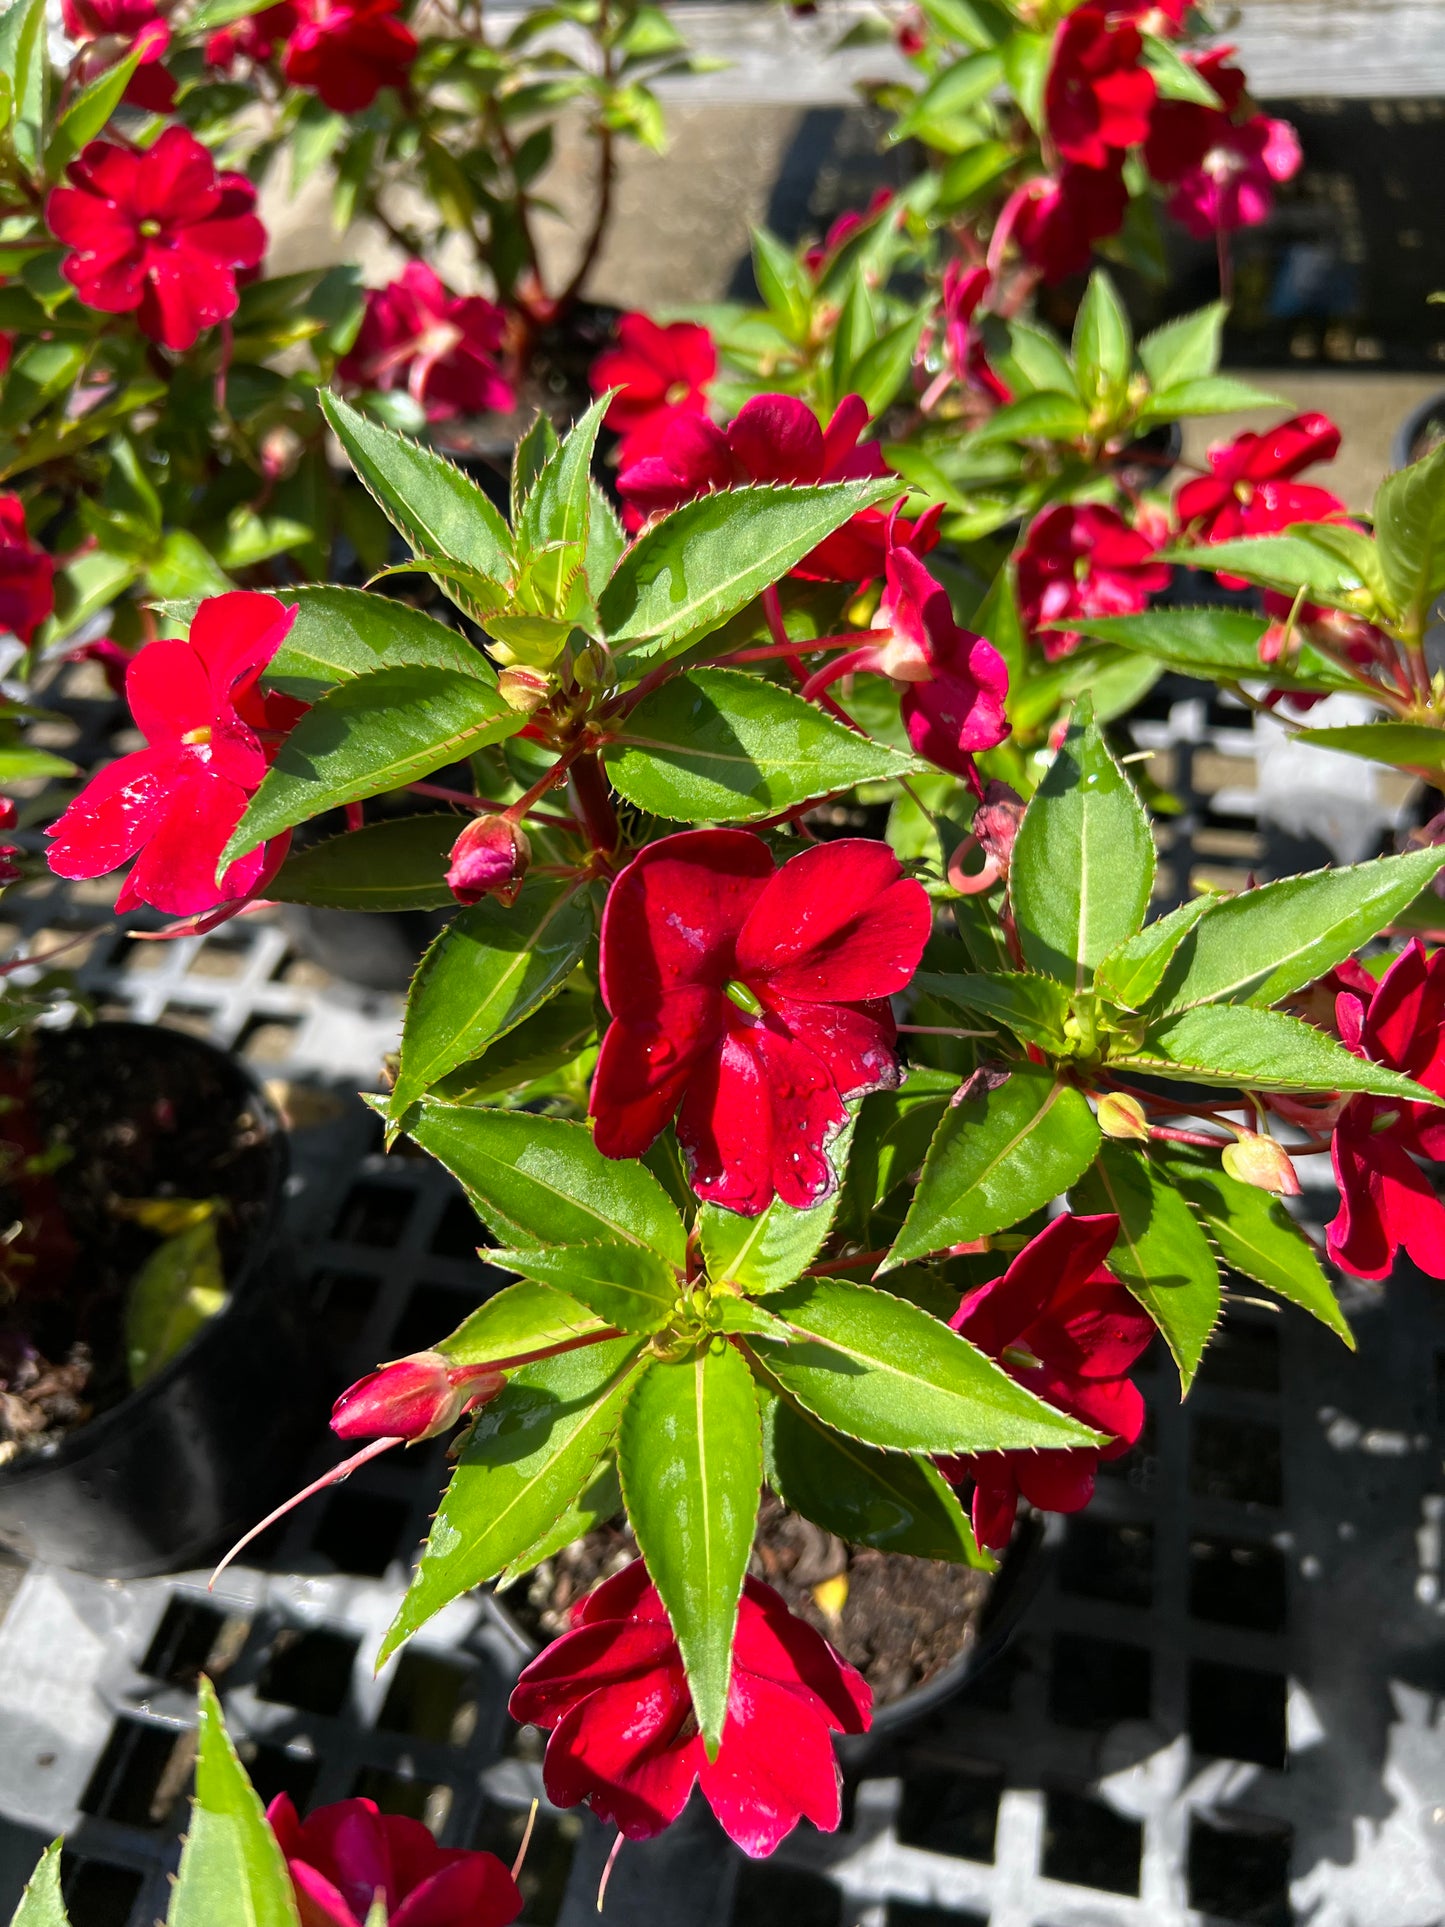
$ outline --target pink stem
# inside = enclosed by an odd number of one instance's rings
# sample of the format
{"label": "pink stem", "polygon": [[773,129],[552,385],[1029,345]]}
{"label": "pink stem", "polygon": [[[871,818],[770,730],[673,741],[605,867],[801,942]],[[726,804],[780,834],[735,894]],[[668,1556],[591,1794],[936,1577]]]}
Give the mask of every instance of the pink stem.
{"label": "pink stem", "polygon": [[218,1579],[243,1550],[269,1528],[309,1498],[326,1489],[343,1481],[363,1465],[405,1441],[399,1436],[374,1439],[359,1451],[333,1468],[279,1506],[253,1527],[227,1551],[210,1576],[207,1589],[212,1591]]}

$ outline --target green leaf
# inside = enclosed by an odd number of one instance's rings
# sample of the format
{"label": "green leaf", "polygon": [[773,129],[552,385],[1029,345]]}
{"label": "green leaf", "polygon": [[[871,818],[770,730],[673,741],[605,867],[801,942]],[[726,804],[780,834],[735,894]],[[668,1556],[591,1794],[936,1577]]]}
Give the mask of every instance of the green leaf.
{"label": "green leaf", "polygon": [[1157,391],[1213,376],[1219,365],[1223,327],[1227,311],[1225,304],[1217,301],[1148,333],[1139,343],[1138,355],[1153,389]]}
{"label": "green leaf", "polygon": [[176,1355],[227,1302],[228,1294],[213,1210],[207,1216],[166,1238],[145,1260],[131,1280],[126,1300],[124,1338],[128,1373],[132,1386],[139,1386]]}
{"label": "green leaf", "polygon": [[717,1338],[682,1360],[653,1360],[631,1391],[620,1434],[618,1464],[628,1515],[650,1575],[667,1610],[683,1658],[695,1712],[710,1757],[716,1757],[727,1712],[733,1633],[755,1525],[762,1475],[760,1424],[751,1376],[741,1354],[728,1341]]}
{"label": "green leaf", "polygon": [[848,1543],[868,1545],[887,1552],[978,1566],[990,1563],[980,1554],[970,1523],[951,1487],[927,1457],[885,1452],[838,1433],[798,1405],[764,1390],[762,1397],[764,1462],[766,1481],[787,1507]]}
{"label": "green leaf", "polygon": [[1011,386],[1031,392],[1054,392],[1077,403],[1079,399],[1072,361],[1059,339],[1045,327],[1025,321],[1015,320],[1007,323],[1008,353],[997,360],[1001,369],[1007,369]]}
{"label": "green leaf", "polygon": [[1148,819],[1133,789],[1091,719],[1086,697],[1081,698],[1065,741],[1030,802],[1018,834],[1010,871],[1010,896],[1025,956],[1032,966],[1079,990],[1087,986],[1102,957],[1141,928],[1153,885],[1156,859]]}
{"label": "green leaf", "polygon": [[1011,1227],[1065,1191],[1091,1162],[1099,1144],[1099,1129],[1087,1102],[1078,1090],[1058,1082],[1047,1066],[1013,1065],[1003,1082],[991,1085],[991,1071],[973,1077],[945,1113],[934,1138],[904,1226],[886,1261],[886,1269]]}
{"label": "green leaf", "polygon": [[1269,1006],[1324,975],[1388,925],[1426,889],[1445,863],[1445,848],[1428,848],[1340,869],[1331,868],[1270,883],[1208,904],[1176,951],[1154,1003],[1160,1011],[1177,1011],[1212,1002]]}
{"label": "green leaf", "polygon": [[911,1065],[906,1083],[901,1089],[869,1093],[858,1109],[839,1210],[840,1227],[849,1238],[867,1246],[872,1213],[886,1202],[895,1189],[922,1168],[932,1136],[957,1087],[957,1078],[950,1073]]}
{"label": "green leaf", "polygon": [[1212,905],[1212,895],[1205,894],[1184,903],[1108,953],[1101,962],[1095,976],[1095,989],[1108,1001],[1132,1012],[1143,1008],[1156,992],[1165,972],[1189,931]]}
{"label": "green leaf", "polygon": [[1126,398],[1133,362],[1133,336],[1128,317],[1108,274],[1097,268],[1091,275],[1076,318],[1072,344],[1078,392],[1088,409],[1105,411],[1111,419]]}
{"label": "green leaf", "polygon": [[1161,551],[1157,560],[1240,576],[1251,582],[1293,594],[1303,587],[1313,601],[1349,608],[1364,584],[1359,576],[1336,553],[1310,540],[1304,523],[1285,533]]}
{"label": "green leaf", "polygon": [[533,1082],[565,1069],[576,1070],[594,1054],[597,1020],[592,994],[580,984],[568,985],[503,1038],[490,1041],[480,1058],[466,1062],[433,1087],[432,1095],[444,1100],[473,1105],[509,1098]]}
{"label": "green leaf", "polygon": [[1137,425],[1148,426],[1155,422],[1288,405],[1284,398],[1259,389],[1235,377],[1218,375],[1183,381],[1171,387],[1156,389],[1137,416]]}
{"label": "green leaf", "polygon": [[579,1338],[600,1338],[608,1329],[606,1321],[562,1291],[545,1284],[526,1279],[494,1293],[449,1336],[433,1347],[456,1365],[478,1365],[513,1360],[575,1344]]}
{"label": "green leaf", "polygon": [[1403,770],[1423,772],[1432,783],[1445,769],[1445,730],[1427,725],[1401,722],[1379,722],[1305,729],[1294,732],[1293,741],[1379,761]]}
{"label": "green leaf", "polygon": [[717,628],[775,582],[855,513],[896,497],[901,491],[896,477],[815,487],[753,487],[710,493],[654,523],[622,557],[601,599],[599,613],[605,635],[615,645],[628,645],[629,659],[643,664],[661,660]]}
{"label": "green leaf", "polygon": [[1070,1203],[1077,1211],[1118,1213],[1120,1230],[1108,1262],[1113,1271],[1145,1308],[1165,1338],[1179,1371],[1182,1392],[1188,1392],[1221,1309],[1221,1288],[1215,1252],[1184,1197],[1147,1155],[1117,1143],[1105,1142],[1094,1167],[1071,1190]]}
{"label": "green leaf", "polygon": [[589,537],[592,499],[591,462],[603,415],[610,402],[610,396],[603,396],[589,408],[541,470],[521,506],[514,537],[520,562],[549,545],[559,544],[564,552],[575,549],[585,552]]}
{"label": "green leaf", "polygon": [[813,798],[911,771],[917,761],[850,730],[792,692],[740,670],[704,669],[670,679],[637,704],[603,752],[608,774],[621,796],[649,813],[675,820],[741,822],[774,815]]}
{"label": "green leaf", "polygon": [[1306,1023],[1277,1012],[1240,1005],[1216,1004],[1189,1009],[1149,1028],[1139,1055],[1114,1059],[1163,1076],[1182,1076],[1195,1081],[1281,1091],[1362,1091],[1436,1104],[1441,1101],[1415,1081],[1357,1056]]}
{"label": "green leaf", "polygon": [[591,485],[591,506],[585,560],[585,574],[594,601],[599,600],[627,545],[627,537],[607,496],[594,481]]}
{"label": "green leaf", "polygon": [[663,1329],[678,1312],[681,1285],[676,1269],[650,1250],[631,1244],[598,1243],[515,1250],[503,1248],[489,1252],[487,1261],[530,1280],[557,1287],[618,1330],[645,1334]]}
{"label": "green leaf", "polygon": [[574,969],[594,931],[589,895],[571,879],[530,878],[510,909],[488,899],[461,912],[427,949],[412,985],[403,1022],[399,1066],[390,1104],[390,1117],[397,1121],[439,1078],[478,1055],[489,1040],[512,1029],[557,990]]}
{"label": "green leaf", "polygon": [[893,142],[918,137],[928,140],[935,134],[948,135],[950,123],[989,96],[999,85],[1003,77],[1003,62],[997,53],[985,52],[966,57],[942,69],[889,131]]}
{"label": "green leaf", "polygon": [[939,1453],[1080,1445],[1098,1436],[1042,1402],[939,1319],[887,1291],[834,1279],[807,1279],[772,1300],[769,1308],[793,1330],[787,1347],[759,1337],[748,1344],[768,1374],[791,1398],[832,1428],[887,1451]]}
{"label": "green leaf", "polygon": [[1423,631],[1431,606],[1445,585],[1445,452],[1439,447],[1422,460],[1386,478],[1378,490],[1372,509],[1379,562],[1404,627],[1418,638]]}
{"label": "green leaf", "polygon": [[439,555],[491,578],[508,579],[512,571],[512,541],[504,520],[482,490],[446,459],[371,421],[334,394],[322,390],[319,398],[323,413],[342,444],[354,470],[388,518],[419,555]]}
{"label": "green leaf", "polygon": [[495,687],[496,677],[486,658],[457,631],[391,597],[352,588],[307,585],[283,596],[298,612],[293,627],[265,673],[266,685],[312,702],[338,684],[382,669],[408,666],[438,668],[466,674]]}
{"label": "green leaf", "polygon": [[52,753],[27,744],[17,744],[0,748],[0,785],[27,779],[66,777],[77,773],[76,766],[67,760]]}
{"label": "green leaf", "polygon": [[1145,48],[1144,65],[1154,78],[1161,99],[1187,101],[1219,112],[1223,104],[1220,97],[1198,70],[1187,62],[1168,41],[1156,34],[1146,33],[1144,37]]}
{"label": "green leaf", "polygon": [[985,448],[996,442],[1037,440],[1072,442],[1089,432],[1089,414],[1084,404],[1076,395],[1044,390],[1003,405],[995,411],[984,425],[971,434],[969,448]]}
{"label": "green leaf", "polygon": [[282,831],[340,805],[404,787],[479,748],[516,733],[525,720],[489,684],[472,675],[442,668],[408,666],[375,670],[344,682],[320,698],[291,730],[222,853],[218,876],[236,859]]}
{"label": "green leaf", "polygon": [[597,1149],[586,1125],[524,1113],[477,1109],[426,1099],[413,1112],[407,1123],[407,1133],[457,1177],[486,1225],[511,1244],[546,1245],[620,1240],[651,1248],[675,1266],[685,1262],[686,1231],[659,1180],[637,1161],[607,1159]]}
{"label": "green leaf", "polygon": [[45,161],[47,172],[53,177],[61,173],[87,143],[101,133],[112,115],[140,61],[142,48],[133,46],[130,51],[78,93],[60,117],[46,146]]}
{"label": "green leaf", "polygon": [[595,1528],[615,1518],[624,1508],[615,1462],[605,1458],[582,1494],[538,1541],[511,1561],[495,1582],[499,1593],[519,1578],[567,1546],[584,1537]]}
{"label": "green leaf", "polygon": [[209,1679],[201,1678],[199,1698],[199,1743],[194,1804],[168,1917],[169,1927],[215,1927],[223,1921],[235,1927],[298,1927],[299,1918],[287,1863],[225,1728],[220,1705]]}
{"label": "green leaf", "polygon": [[510,502],[512,523],[515,527],[520,519],[523,505],[542,470],[556,453],[560,445],[556,431],[549,417],[540,411],[514,448],[510,480]]}
{"label": "green leaf", "polygon": [[853,364],[849,374],[848,389],[860,395],[872,415],[880,415],[894,399],[909,374],[928,316],[926,309],[912,315],[885,332],[865,349]]}
{"label": "green leaf", "polygon": [[60,1862],[64,1842],[58,1839],[46,1850],[27,1884],[16,1912],[12,1919],[11,1927],[70,1927],[69,1917],[63,1901],[60,1880]]}
{"label": "green leaf", "polygon": [[[820,1251],[834,1219],[840,1194],[836,1187],[826,1199],[806,1210],[794,1209],[776,1197],[766,1210],[752,1219],[707,1203],[699,1211],[698,1226],[709,1278],[715,1282],[732,1281],[747,1293],[764,1294],[781,1289],[798,1277]],[[849,1128],[828,1150],[836,1171],[846,1167]]]}
{"label": "green leaf", "polygon": [[268,899],[335,909],[379,911],[451,908],[456,902],[445,880],[451,849],[466,820],[453,815],[431,814],[380,821],[292,853],[265,891]]}
{"label": "green leaf", "polygon": [[807,332],[811,315],[812,297],[805,273],[788,248],[765,228],[754,228],[751,237],[753,270],[760,296],[788,340],[801,341]]}
{"label": "green leaf", "polygon": [[46,118],[49,69],[45,27],[45,0],[15,0],[0,16],[0,71],[9,79],[11,94],[10,140],[16,156],[26,169],[38,170],[41,157],[41,137]]}
{"label": "green leaf", "polygon": [[978,974],[953,974],[924,970],[915,973],[911,988],[949,1003],[964,1011],[1005,1025],[1024,1041],[1060,1051],[1066,1040],[1065,1026],[1072,1007],[1068,991],[1053,979],[1028,973]]}
{"label": "green leaf", "polygon": [[1169,1145],[1162,1148],[1161,1166],[1204,1222],[1224,1264],[1302,1308],[1338,1334],[1352,1350],[1356,1343],[1313,1246],[1289,1215],[1281,1200],[1224,1172],[1215,1159],[1191,1147]]}
{"label": "green leaf", "polygon": [[1221,681],[1267,677],[1278,686],[1312,689],[1358,688],[1359,680],[1302,638],[1281,662],[1264,665],[1259,646],[1269,624],[1265,617],[1244,611],[1216,608],[1155,609],[1136,616],[1069,619],[1072,627],[1091,638],[1141,652],[1185,673]]}
{"label": "green leaf", "polygon": [[1044,95],[1052,51],[1052,35],[1020,29],[1010,35],[1002,49],[1007,85],[1030,125],[1038,134],[1043,131]]}
{"label": "green leaf", "polygon": [[463,1593],[499,1575],[538,1542],[589,1486],[602,1459],[612,1448],[627,1398],[642,1364],[638,1340],[619,1337],[522,1367],[478,1414],[435,1518],[414,1577],[377,1656],[378,1667],[432,1615]]}

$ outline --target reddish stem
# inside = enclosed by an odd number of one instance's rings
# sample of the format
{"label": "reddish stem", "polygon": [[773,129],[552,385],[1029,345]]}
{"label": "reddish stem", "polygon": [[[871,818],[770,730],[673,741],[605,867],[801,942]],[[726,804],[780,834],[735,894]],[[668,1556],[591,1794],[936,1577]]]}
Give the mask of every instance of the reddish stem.
{"label": "reddish stem", "polygon": [[600,856],[611,857],[619,845],[620,830],[612,795],[595,751],[590,751],[578,758],[571,770],[572,791],[577,814],[593,848]]}

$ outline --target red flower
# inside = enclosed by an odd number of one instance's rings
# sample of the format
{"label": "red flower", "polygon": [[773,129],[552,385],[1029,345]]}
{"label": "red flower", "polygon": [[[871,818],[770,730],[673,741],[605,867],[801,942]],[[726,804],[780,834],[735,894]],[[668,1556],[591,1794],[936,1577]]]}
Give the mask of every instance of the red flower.
{"label": "red flower", "polygon": [[[1326,1232],[1330,1257],[1352,1275],[1376,1280],[1388,1276],[1400,1247],[1428,1275],[1445,1280],[1445,1206],[1414,1159],[1445,1159],[1445,1112],[1427,1104],[1356,1094],[1346,1100],[1333,1133],[1332,1154],[1341,1207]],[[1445,1095],[1445,949],[1428,957],[1420,938],[1414,938],[1375,986],[1361,973],[1336,996],[1336,1020],[1343,1042],[1359,1055],[1407,1075],[1437,1094]]]}
{"label": "red flower", "polygon": [[241,58],[260,66],[270,62],[277,47],[287,41],[298,25],[300,17],[295,0],[278,0],[278,2],[215,31],[206,39],[204,57],[209,66],[229,72]]}
{"label": "red flower", "polygon": [[138,857],[116,900],[120,913],[144,902],[173,915],[192,915],[250,895],[280,863],[289,838],[279,838],[230,865],[219,887],[214,879],[221,852],[265,773],[269,756],[257,733],[287,726],[299,709],[291,699],[264,695],[257,679],[289,631],[295,615],[271,595],[238,591],[205,600],[195,615],[188,640],[153,641],[140,652],[126,674],[126,690],[133,717],[149,746],[120,758],[95,776],[51,828],[50,868],[70,880],[101,876]]}
{"label": "red flower", "polygon": [[993,275],[986,266],[967,267],[956,261],[948,263],[943,273],[941,309],[944,326],[944,351],[956,380],[965,387],[977,389],[999,404],[1010,402],[1011,392],[988,363],[982,331],[974,325],[974,315],[991,289]]}
{"label": "red flower", "polygon": [[386,1437],[413,1443],[434,1437],[452,1428],[464,1414],[494,1398],[506,1382],[504,1374],[488,1366],[457,1366],[438,1352],[422,1352],[384,1365],[353,1384],[334,1403],[329,1427],[343,1439]]}
{"label": "red flower", "polygon": [[522,1896],[502,1862],[489,1853],[439,1847],[425,1824],[405,1816],[381,1813],[371,1799],[355,1798],[324,1806],[301,1823],[289,1795],[282,1793],[267,1808],[267,1817],[289,1866],[302,1927],[364,1927],[379,1895],[384,1899],[389,1927],[506,1927],[521,1912]]}
{"label": "red flower", "polygon": [[682,1810],[697,1783],[730,1839],[755,1859],[771,1853],[803,1817],[831,1832],[840,1819],[839,1779],[831,1735],[866,1731],[872,1714],[870,1689],[814,1629],[792,1615],[775,1591],[747,1578],[739,1608],[725,1726],[716,1760],[709,1761],[695,1720],[681,1657],[658,1594],[639,1559],[594,1590],[574,1611],[572,1628],[525,1668],[508,1704],[514,1718],[551,1730],[544,1762],[545,1791],[556,1806],[585,1802],[629,1839],[647,1839],[662,1831]]}
{"label": "red flower", "polygon": [[1013,237],[1026,260],[1051,284],[1087,269],[1094,244],[1117,233],[1123,225],[1130,199],[1123,179],[1122,160],[1115,156],[1111,164],[1100,169],[1066,164],[1055,177],[1044,176],[1033,182],[1014,225]]}
{"label": "red flower", "polygon": [[339,363],[337,372],[343,381],[385,392],[404,385],[431,421],[510,410],[515,400],[514,390],[502,373],[496,358],[506,331],[506,312],[483,296],[453,296],[427,264],[414,259],[387,287],[367,291],[365,314],[353,348]]}
{"label": "red flower", "polygon": [[1138,28],[1129,20],[1112,22],[1103,9],[1089,3],[1067,16],[1058,30],[1045,89],[1044,105],[1047,131],[1063,160],[1101,170],[1115,155],[1144,141],[1156,92],[1153,76],[1140,64],[1142,41]]}
{"label": "red flower", "polygon": [[1152,1341],[1154,1323],[1104,1263],[1119,1231],[1116,1215],[1076,1216],[1067,1213],[1055,1219],[1020,1251],[1004,1275],[966,1295],[950,1324],[1001,1365],[1021,1384],[1057,1409],[1114,1438],[1109,1446],[985,1453],[947,1461],[950,1478],[965,1474],[976,1480],[971,1516],[979,1543],[997,1549],[1008,1544],[1019,1495],[1041,1509],[1062,1512],[1079,1511],[1091,1498],[1098,1461],[1121,1456],[1139,1437],[1145,1418],[1144,1399],[1125,1374]]}
{"label": "red flower", "polygon": [[1146,607],[1150,596],[1168,587],[1170,567],[1152,560],[1156,550],[1146,535],[1128,525],[1114,509],[1060,506],[1048,509],[1034,521],[1016,562],[1020,609],[1028,628],[1041,642],[1046,656],[1052,660],[1072,652],[1081,640],[1078,631],[1044,630],[1043,624],[1078,618],[1138,613]]}
{"label": "red flower", "polygon": [[1222,100],[1219,110],[1190,102],[1159,100],[1155,106],[1145,147],[1145,161],[1154,180],[1173,188],[1167,209],[1196,239],[1207,240],[1217,233],[1263,222],[1271,210],[1274,186],[1294,177],[1303,161],[1297,134],[1289,123],[1257,114],[1237,121],[1246,87],[1244,72],[1230,64],[1231,46],[1187,58]]}
{"label": "red flower", "polygon": [[1001,656],[986,639],[958,626],[946,590],[906,548],[889,551],[879,615],[868,644],[844,654],[808,680],[802,692],[807,697],[844,675],[862,670],[890,677],[901,690],[900,709],[913,750],[942,768],[966,777],[973,773],[972,753],[997,746],[1010,730],[1004,709],[1009,674]]}
{"label": "red flower", "polygon": [[[725,431],[701,415],[676,418],[663,433],[657,453],[624,468],[617,483],[625,505],[624,522],[631,528],[713,490],[757,484],[809,485],[886,476],[889,471],[878,444],[858,442],[869,421],[866,405],[856,394],[844,397],[825,430],[806,404],[795,397],[767,393],[750,399]],[[890,547],[900,543],[920,555],[935,546],[941,509],[931,509],[915,523],[896,519],[880,508],[861,511],[814,549],[791,573],[804,579],[861,582],[882,575]]]}
{"label": "red flower", "polygon": [[0,634],[11,633],[27,646],[54,608],[54,560],[28,536],[24,508],[16,494],[0,494]]}
{"label": "red flower", "polygon": [[[1317,462],[1332,460],[1340,446],[1340,429],[1324,414],[1308,413],[1295,416],[1264,435],[1248,432],[1208,448],[1210,475],[1185,482],[1175,495],[1174,514],[1181,531],[1201,543],[1210,544],[1277,532],[1297,522],[1341,520],[1347,513],[1344,503],[1327,490],[1293,480],[1301,471]],[[1222,575],[1221,580],[1232,586],[1244,586],[1240,578]]]}
{"label": "red flower", "polygon": [[92,141],[66,171],[71,185],[54,188],[46,204],[46,219],[58,239],[70,249],[61,269],[86,304],[109,314],[136,311],[142,332],[176,352],[192,347],[202,330],[234,314],[238,300],[236,270],[258,267],[266,248],[266,231],[254,213],[255,191],[241,175],[217,174],[208,151],[185,129],[171,125],[148,150],[138,151],[102,141]]}
{"label": "red flower", "polygon": [[881,187],[874,192],[865,210],[849,209],[838,215],[828,228],[820,244],[811,247],[804,253],[804,266],[816,279],[848,240],[893,203],[895,197],[893,189]]}
{"label": "red flower", "polygon": [[698,1196],[750,1216],[762,1212],[775,1194],[804,1209],[833,1191],[836,1181],[824,1148],[846,1120],[844,1098],[899,1082],[894,1021],[886,999],[908,985],[932,927],[928,896],[883,843],[849,839],[812,846],[777,869],[764,841],[746,830],[684,831],[643,848],[611,886],[602,924],[600,988],[613,1022],[603,1039],[590,1098],[598,1149],[615,1158],[641,1156],[673,1117]]}
{"label": "red flower", "polygon": [[[7,843],[0,843],[0,887],[18,881],[22,873],[21,864],[25,851],[19,846]],[[15,827],[18,816],[16,804],[10,797],[0,797],[0,831],[10,830]]]}
{"label": "red flower", "polygon": [[717,373],[717,353],[712,337],[705,327],[683,321],[661,326],[640,312],[622,316],[617,329],[617,345],[596,357],[590,375],[593,392],[599,396],[612,388],[618,389],[603,419],[621,438],[619,458],[623,468],[654,452],[674,419],[705,414],[708,388]]}
{"label": "red flower", "polygon": [[283,70],[288,83],[316,91],[325,105],[342,114],[358,113],[370,106],[383,86],[401,87],[416,56],[419,45],[410,29],[395,17],[399,0],[304,0],[300,1],[301,18],[286,48]]}

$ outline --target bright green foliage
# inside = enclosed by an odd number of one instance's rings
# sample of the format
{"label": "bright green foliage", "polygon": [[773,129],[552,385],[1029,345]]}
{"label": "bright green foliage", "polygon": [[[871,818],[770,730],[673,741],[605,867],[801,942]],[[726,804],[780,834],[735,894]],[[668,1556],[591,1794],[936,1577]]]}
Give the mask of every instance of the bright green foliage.
{"label": "bright green foliage", "polygon": [[217,1922],[235,1923],[237,1927],[297,1927],[298,1916],[290,1877],[278,1844],[224,1726],[219,1703],[209,1680],[202,1679],[195,1798],[176,1888],[168,1917],[169,1927],[216,1927]]}

